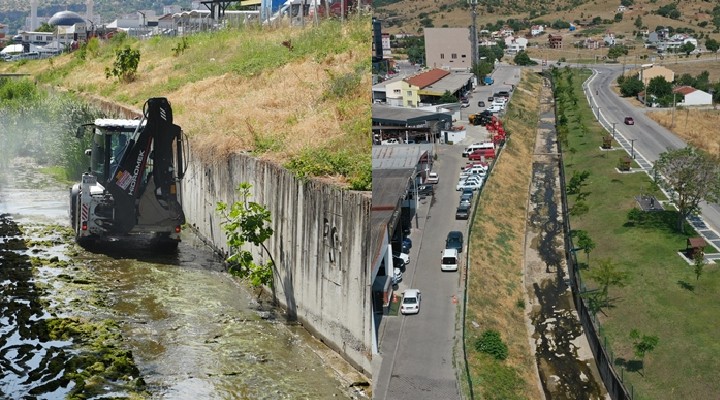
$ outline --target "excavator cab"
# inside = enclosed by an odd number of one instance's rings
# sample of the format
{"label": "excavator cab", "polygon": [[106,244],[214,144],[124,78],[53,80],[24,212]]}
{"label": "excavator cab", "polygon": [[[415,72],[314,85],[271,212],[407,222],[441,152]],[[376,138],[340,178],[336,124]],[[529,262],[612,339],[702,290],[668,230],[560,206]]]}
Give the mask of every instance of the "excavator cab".
{"label": "excavator cab", "polygon": [[73,186],[70,197],[71,223],[75,229],[77,241],[90,237],[98,238],[119,237],[141,233],[151,233],[168,247],[176,247],[185,218],[178,196],[178,185],[183,176],[183,145],[181,128],[172,122],[172,113],[169,102],[164,98],[150,98],[145,105],[142,119],[99,119],[92,123],[79,126],[76,137],[92,134],[91,147],[87,152],[90,157],[90,165],[81,182]]}

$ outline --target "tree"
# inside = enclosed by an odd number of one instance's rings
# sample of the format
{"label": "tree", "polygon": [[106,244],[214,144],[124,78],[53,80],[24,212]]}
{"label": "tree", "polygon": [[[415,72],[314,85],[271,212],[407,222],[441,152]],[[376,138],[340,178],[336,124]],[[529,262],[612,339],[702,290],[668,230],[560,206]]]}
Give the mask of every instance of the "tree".
{"label": "tree", "polygon": [[[272,255],[264,243],[273,233],[273,229],[265,223],[271,223],[270,211],[260,204],[249,200],[251,185],[247,183],[241,183],[237,189],[241,200],[234,202],[229,206],[223,202],[217,202],[216,211],[226,220],[220,224],[225,232],[230,253],[226,261],[230,264],[230,272],[236,275],[248,280],[253,287],[260,288],[264,286],[273,286],[273,275],[275,271],[275,263]],[[248,243],[262,248],[271,260],[265,263],[255,263],[252,252],[243,248]]]}
{"label": "tree", "polygon": [[635,20],[634,23],[634,25],[637,29],[641,29],[643,25],[642,19],[640,15],[638,15]]}
{"label": "tree", "polygon": [[50,25],[47,23],[44,22],[34,31],[39,32],[54,32],[54,28]]}
{"label": "tree", "polygon": [[657,346],[659,342],[659,338],[656,336],[641,335],[637,329],[633,329],[630,333],[630,338],[633,339],[633,343],[634,353],[636,357],[640,358],[644,366],[644,356],[649,352],[653,351]]}
{"label": "tree", "polygon": [[685,42],[684,44],[680,46],[679,50],[687,55],[688,55],[696,49],[696,47],[693,43],[689,42]]}
{"label": "tree", "polygon": [[676,227],[680,232],[684,232],[684,221],[690,215],[698,211],[699,203],[704,200],[711,203],[720,200],[720,165],[716,157],[711,156],[693,147],[690,146],[675,150],[668,150],[660,155],[653,168],[653,174],[662,178],[658,182],[659,186],[671,192],[671,198],[678,210]]}
{"label": "tree", "polygon": [[580,230],[577,234],[577,245],[586,255],[588,268],[589,266],[589,255],[592,250],[596,247],[596,243],[591,239],[586,231]]}
{"label": "tree", "polygon": [[604,304],[608,304],[608,294],[610,286],[624,287],[628,277],[627,272],[618,271],[615,263],[610,259],[601,259],[596,262],[596,266],[588,272],[588,276],[600,286],[600,298]]}
{"label": "tree", "polygon": [[114,61],[113,68],[106,67],[106,78],[113,76],[117,77],[119,81],[125,83],[132,82],[135,78],[140,58],[140,54],[139,50],[133,50],[128,46],[126,46],[122,49],[116,50],[116,60]]}
{"label": "tree", "polygon": [[446,90],[444,94],[439,98],[439,103],[453,103],[458,101],[457,97],[456,97],[448,91]]}
{"label": "tree", "polygon": [[651,93],[655,96],[659,98],[666,96],[672,95],[672,83],[666,81],[663,76],[656,76],[650,80],[646,89],[646,93]]}
{"label": "tree", "polygon": [[406,50],[406,52],[409,61],[415,64],[425,64],[425,53],[424,36],[416,36],[414,37],[410,37],[405,39],[403,45]]}
{"label": "tree", "polygon": [[614,14],[614,22],[621,22],[623,19],[623,13],[621,12]]}
{"label": "tree", "polygon": [[638,95],[643,89],[643,84],[636,75],[630,77],[626,77],[620,85],[620,91],[622,96],[627,97],[634,97]]}
{"label": "tree", "polygon": [[536,65],[538,63],[531,59],[527,53],[523,51],[520,51],[514,58],[515,65],[516,64],[521,66]]}
{"label": "tree", "polygon": [[696,280],[699,280],[699,278],[703,271],[703,268],[705,264],[704,256],[703,252],[696,252],[694,255],[693,264],[694,268],[694,272],[696,275]]}
{"label": "tree", "polygon": [[490,74],[493,70],[493,65],[487,61],[483,60],[476,64],[472,67],[472,71],[478,79],[479,81],[483,77]]}
{"label": "tree", "polygon": [[720,42],[714,39],[710,38],[707,38],[705,42],[705,46],[707,50],[713,52],[717,52],[720,48]]}
{"label": "tree", "polygon": [[609,48],[608,52],[607,57],[616,61],[618,57],[628,54],[628,50],[625,46],[621,45],[615,45]]}

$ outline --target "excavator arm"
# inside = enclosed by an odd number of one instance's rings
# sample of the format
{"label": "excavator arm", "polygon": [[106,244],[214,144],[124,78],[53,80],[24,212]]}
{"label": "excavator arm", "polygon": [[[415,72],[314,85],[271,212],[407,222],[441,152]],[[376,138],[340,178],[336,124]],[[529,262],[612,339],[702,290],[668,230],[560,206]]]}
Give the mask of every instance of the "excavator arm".
{"label": "excavator arm", "polygon": [[[105,186],[112,195],[115,203],[113,221],[113,230],[118,233],[128,233],[138,222],[138,201],[144,194],[145,186],[154,188],[154,194],[162,208],[170,210],[179,218],[178,225],[184,223],[184,218],[176,193],[173,157],[173,140],[176,144],[178,161],[177,171],[182,171],[181,128],[173,123],[171,106],[166,98],[151,98],[144,104],[143,119],[135,132],[127,143],[119,162]],[[151,157],[153,165],[152,174],[146,174],[148,163]]]}

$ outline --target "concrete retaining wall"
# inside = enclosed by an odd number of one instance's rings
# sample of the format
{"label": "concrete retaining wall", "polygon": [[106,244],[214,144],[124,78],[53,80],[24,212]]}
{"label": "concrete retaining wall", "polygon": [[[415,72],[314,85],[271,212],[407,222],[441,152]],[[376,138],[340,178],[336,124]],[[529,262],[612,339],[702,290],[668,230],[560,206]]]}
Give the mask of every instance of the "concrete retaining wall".
{"label": "concrete retaining wall", "polygon": [[[368,193],[347,191],[322,182],[297,180],[290,172],[274,164],[238,153],[227,160],[218,160],[208,163],[190,160],[181,188],[182,204],[188,220],[204,238],[222,251],[228,251],[220,224],[221,219],[215,210],[218,200],[229,204],[238,200],[235,190],[240,182],[252,183],[252,200],[264,205],[271,212],[274,234],[266,244],[278,265],[275,283],[277,298],[286,309],[289,318],[297,318],[308,330],[342,355],[358,369],[370,376],[372,314],[370,309],[369,226],[371,199]],[[263,258],[260,247],[253,250],[257,261]]]}

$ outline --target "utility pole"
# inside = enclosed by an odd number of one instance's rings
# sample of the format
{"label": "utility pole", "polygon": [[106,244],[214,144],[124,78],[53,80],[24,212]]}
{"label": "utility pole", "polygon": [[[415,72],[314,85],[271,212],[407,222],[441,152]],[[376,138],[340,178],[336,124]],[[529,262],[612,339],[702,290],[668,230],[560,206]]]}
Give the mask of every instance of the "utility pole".
{"label": "utility pole", "polygon": [[468,3],[471,7],[472,23],[470,31],[472,61],[471,62],[473,67],[477,66],[479,54],[478,53],[478,47],[477,24],[477,0],[468,0]]}
{"label": "utility pole", "polygon": [[615,138],[615,125],[618,123],[616,122],[612,122],[612,136],[614,140]]}
{"label": "utility pole", "polygon": [[671,117],[671,128],[675,127],[674,126],[674,120],[676,105],[676,94],[677,93],[673,92],[673,107]]}
{"label": "utility pole", "polygon": [[629,139],[631,143],[631,158],[634,159],[635,159],[634,148],[634,141],[638,139]]}

